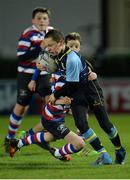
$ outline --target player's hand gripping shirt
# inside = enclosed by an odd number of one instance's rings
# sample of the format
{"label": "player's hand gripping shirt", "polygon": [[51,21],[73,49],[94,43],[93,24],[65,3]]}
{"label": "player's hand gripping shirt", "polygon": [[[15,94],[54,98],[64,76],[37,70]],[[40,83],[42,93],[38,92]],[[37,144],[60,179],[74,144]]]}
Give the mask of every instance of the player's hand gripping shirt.
{"label": "player's hand gripping shirt", "polygon": [[[69,106],[67,105],[53,105],[50,103],[49,103],[44,106],[43,107],[42,114],[44,119],[46,120],[55,122],[64,121],[64,117],[65,117],[67,110],[68,112]],[[51,83],[52,83],[51,90],[52,88],[52,93],[54,93],[56,91],[60,90],[62,86],[63,86],[65,82],[64,77],[60,75],[60,72],[59,72],[55,74],[52,74]]]}

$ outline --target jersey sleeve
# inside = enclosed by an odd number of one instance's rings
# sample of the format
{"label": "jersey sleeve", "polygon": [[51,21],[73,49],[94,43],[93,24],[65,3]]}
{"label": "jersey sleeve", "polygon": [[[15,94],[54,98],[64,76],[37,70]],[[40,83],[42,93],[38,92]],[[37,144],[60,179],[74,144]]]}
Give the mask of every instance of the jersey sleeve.
{"label": "jersey sleeve", "polygon": [[38,79],[38,75],[39,76],[41,71],[38,69],[36,69],[31,79],[32,80],[36,81]]}
{"label": "jersey sleeve", "polygon": [[34,33],[33,31],[28,31],[30,32],[23,33],[20,37],[18,42],[17,53],[18,58],[23,61],[26,60],[34,60],[36,57],[37,59],[37,57],[41,50],[40,43],[41,42],[37,43],[34,47],[33,44],[33,43],[31,39]]}

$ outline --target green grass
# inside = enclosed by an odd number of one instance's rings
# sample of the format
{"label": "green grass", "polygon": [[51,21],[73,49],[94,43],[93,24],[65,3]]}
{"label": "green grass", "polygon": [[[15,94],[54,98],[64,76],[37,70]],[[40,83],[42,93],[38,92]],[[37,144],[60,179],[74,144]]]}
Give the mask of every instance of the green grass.
{"label": "green grass", "polygon": [[[129,136],[130,120],[129,115],[110,115],[111,120],[117,127],[120,134],[123,145],[126,147],[127,152],[126,161],[125,165],[114,165],[93,167],[91,164],[99,156],[93,156],[83,157],[76,155],[72,155],[72,160],[69,162],[62,162],[58,160],[53,158],[47,151],[43,150],[35,145],[30,145],[32,146],[25,147],[18,152],[16,154],[14,158],[10,158],[10,157],[4,154],[4,149],[2,146],[0,149],[0,179],[4,179],[8,178],[13,179],[126,179],[130,178],[130,155],[129,151],[130,147]],[[100,128],[94,116],[90,115],[89,118],[89,122],[91,126],[95,131],[110,154],[114,161],[114,149],[111,143],[104,132]],[[35,125],[39,120],[39,116],[26,116],[21,125],[21,130],[25,130]],[[8,121],[8,117],[2,116],[0,119],[0,144],[2,144],[5,136],[7,132]],[[66,119],[66,123],[72,130],[76,131],[76,128],[74,126],[73,120],[71,115],[68,115]],[[62,140],[57,141],[52,143],[52,145],[59,147],[66,143]]]}

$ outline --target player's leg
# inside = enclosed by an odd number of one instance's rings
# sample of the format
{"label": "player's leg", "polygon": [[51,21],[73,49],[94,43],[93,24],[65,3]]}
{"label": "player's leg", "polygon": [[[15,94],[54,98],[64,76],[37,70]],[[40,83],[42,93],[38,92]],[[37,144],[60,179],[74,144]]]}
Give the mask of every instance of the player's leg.
{"label": "player's leg", "polygon": [[67,154],[70,154],[75,153],[79,151],[85,146],[85,142],[84,141],[81,137],[74,133],[75,132],[70,131],[64,138],[67,142],[68,143],[70,144],[67,144],[60,149],[61,154],[65,154],[63,153]]}
{"label": "player's leg", "polygon": [[27,134],[32,134],[42,131],[44,129],[40,121],[38,124],[37,124],[32,128],[27,131]]}
{"label": "player's leg", "polygon": [[[39,75],[39,77],[37,81],[36,92],[40,95],[41,99],[41,100],[38,105],[40,109],[39,110],[40,113],[43,105],[43,104],[47,102],[48,96],[51,92],[49,80],[50,79],[50,75],[48,74],[44,75]],[[23,136],[33,135],[33,134],[42,130],[43,130],[43,125],[42,127],[41,123],[38,124],[34,127],[26,131],[23,131],[19,132],[19,137],[25,137]],[[40,144],[36,144],[43,148],[48,149],[49,149],[49,144],[47,143],[38,143]],[[27,82],[26,87],[28,83],[28,82]],[[29,81],[31,79],[27,80]]]}
{"label": "player's leg", "polygon": [[[112,163],[112,159],[111,158],[104,147],[94,131],[89,127],[86,117],[86,109],[85,107],[81,105],[75,105],[77,104],[73,105],[72,106],[72,111],[75,122],[75,123],[77,127],[80,131],[83,134],[81,135],[84,139],[84,140],[88,142],[94,149],[96,151],[100,154],[100,156],[96,162],[98,164],[110,164]],[[102,159],[102,161],[98,160],[101,159]]]}
{"label": "player's leg", "polygon": [[[54,136],[49,132],[45,132],[44,131],[36,133],[35,133],[31,135],[29,135],[23,138],[24,139],[18,139],[20,140],[13,139],[10,143],[10,156],[13,157],[16,152],[16,151],[25,146],[27,146],[31,144],[38,144],[36,145],[43,144],[48,144],[49,142],[54,140]],[[56,148],[51,148],[49,145],[47,151],[48,149],[50,153],[56,158],[60,160],[62,160],[66,161],[70,160],[70,156],[68,155],[62,155],[58,156],[53,153],[54,151],[55,153]],[[45,123],[47,128],[50,126],[50,123],[48,127],[48,123]],[[53,124],[51,124],[51,128],[53,129]],[[55,125],[54,128],[55,130]]]}
{"label": "player's leg", "polygon": [[10,156],[13,157],[17,150],[21,149],[22,147],[27,146],[32,144],[47,143],[51,141],[53,141],[54,137],[53,136],[50,132],[46,132],[42,131],[43,132],[39,132],[32,135],[29,135],[25,137],[22,139],[17,139],[19,140],[15,139],[12,139],[10,142]]}
{"label": "player's leg", "polygon": [[5,144],[5,150],[8,154],[9,147],[9,143],[10,139],[14,139],[17,132],[22,121],[23,116],[26,112],[28,108],[28,106],[32,97],[33,93],[27,88],[27,85],[32,75],[23,73],[18,73],[18,77],[17,84],[18,84],[17,91],[17,102],[10,116],[9,120],[8,133],[5,139],[4,146]]}
{"label": "player's leg", "polygon": [[108,115],[104,106],[99,106],[98,108],[94,108],[93,111],[94,112],[97,119],[101,128],[105,131],[113,145],[114,145],[115,149],[115,157],[116,155],[115,163],[120,164],[124,164],[126,152],[124,148],[121,143],[120,137],[116,127],[113,125],[109,119]]}
{"label": "player's leg", "polygon": [[[23,143],[26,145],[29,143],[27,142],[26,138],[28,139],[31,135],[31,139],[33,139],[32,143],[34,143],[41,146],[42,145],[47,144],[47,150],[49,150],[54,157],[59,159],[62,160],[68,160],[68,156],[63,156],[61,155],[60,157],[55,156],[54,152],[56,148],[54,148],[50,147],[48,143],[53,140],[48,140],[48,134],[50,131],[51,133],[56,138],[54,139],[59,139],[64,137],[69,130],[64,126],[62,122],[59,122],[61,123],[46,121],[42,116],[41,121],[41,122],[35,126],[36,127],[32,129],[32,127],[28,132],[27,130],[26,137],[24,139],[26,140],[24,141],[28,143],[26,144],[27,143]],[[44,134],[44,139],[42,134],[41,136],[42,138],[37,141],[36,142],[36,138],[33,138],[33,136],[35,137],[38,133],[36,132],[40,129],[42,129],[40,130],[46,129],[46,131],[44,130],[45,131]],[[44,132],[39,132],[39,133],[43,133]],[[63,130],[63,134],[62,136],[62,132]],[[70,157],[69,158],[70,160]]]}
{"label": "player's leg", "polygon": [[[18,134],[18,138],[22,139],[30,135],[33,135],[39,132],[44,131],[45,132],[46,131],[40,121],[39,123],[34,126],[34,127],[29,129],[25,131],[20,131]],[[49,142],[48,143],[43,141],[43,142],[36,143],[36,145],[37,145],[42,148],[47,150],[51,150],[49,149],[51,148]]]}
{"label": "player's leg", "polygon": [[[70,156],[68,156],[69,154],[73,154],[78,152],[85,146],[85,142],[84,141],[81,137],[74,133],[75,132],[70,131],[64,138],[67,142],[67,144],[58,149],[57,148],[53,148],[51,152],[55,157],[60,158],[65,157],[68,159],[66,160],[70,160]],[[68,157],[66,157],[67,155]]]}
{"label": "player's leg", "polygon": [[119,135],[116,128],[111,122],[109,119],[104,103],[104,99],[102,90],[98,82],[99,81],[93,81],[89,82],[89,85],[86,90],[86,94],[90,108],[94,113],[98,121],[101,128],[105,131],[115,148],[116,159],[115,162],[119,164],[123,164],[124,163],[125,155],[126,153],[124,148],[122,147]]}
{"label": "player's leg", "polygon": [[54,138],[57,139],[64,139],[66,140],[68,144],[64,145],[63,147],[59,149],[55,148],[52,148],[51,152],[52,154],[53,155],[59,159],[63,159],[67,155],[75,153],[79,151],[83,148],[85,144],[83,139],[81,137],[74,133],[69,130],[61,120],[61,122],[57,122],[53,123],[45,120],[46,119],[42,119],[42,123],[47,130],[53,134]]}

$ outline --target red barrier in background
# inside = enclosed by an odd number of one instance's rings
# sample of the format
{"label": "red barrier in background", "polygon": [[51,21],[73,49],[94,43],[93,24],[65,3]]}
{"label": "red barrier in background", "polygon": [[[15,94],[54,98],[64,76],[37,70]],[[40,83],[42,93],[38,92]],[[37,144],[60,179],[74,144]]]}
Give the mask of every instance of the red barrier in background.
{"label": "red barrier in background", "polygon": [[[128,79],[99,79],[100,84],[103,90],[106,103],[106,105],[108,112],[116,113],[120,112],[125,113],[130,112],[130,80]],[[16,102],[16,81],[14,80],[1,80],[0,83],[0,114],[6,114],[10,113],[11,109],[12,109]],[[40,112],[41,101],[37,98],[33,97],[29,112],[31,114],[39,114]]]}
{"label": "red barrier in background", "polygon": [[109,79],[104,79],[100,81],[100,83],[103,89],[104,95],[106,101],[106,105],[108,110],[108,112],[130,112],[130,80],[128,79],[113,79],[115,80]]}

